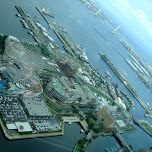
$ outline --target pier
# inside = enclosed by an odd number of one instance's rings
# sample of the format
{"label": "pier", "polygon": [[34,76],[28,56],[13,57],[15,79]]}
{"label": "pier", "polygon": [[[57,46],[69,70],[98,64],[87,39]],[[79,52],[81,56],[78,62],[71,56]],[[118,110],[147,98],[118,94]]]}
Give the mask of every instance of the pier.
{"label": "pier", "polygon": [[[46,21],[51,29],[54,30],[54,29],[58,29],[63,32],[67,33],[66,29],[64,29],[64,28],[60,26],[55,23],[53,23],[49,21],[48,20],[45,16],[44,14],[46,14],[43,10],[42,8],[41,10],[41,8],[37,6],[36,8],[42,16]],[[47,13],[47,15],[48,15],[48,14]]]}
{"label": "pier", "polygon": [[[22,21],[25,25],[26,24],[30,31],[31,34],[32,32],[32,35],[36,42],[41,44],[48,45],[51,43],[55,48],[55,44],[53,39],[48,33],[47,31],[46,33],[46,29],[44,33],[44,29],[41,28],[39,23],[37,22],[35,22],[25,10],[22,6],[15,6],[19,13],[23,19]],[[49,22],[45,17],[44,15],[44,19],[45,18],[47,22]],[[39,24],[39,27],[38,25]]]}
{"label": "pier", "polygon": [[46,15],[50,16],[50,17],[54,18],[54,15],[50,13],[48,9],[46,9],[42,8],[41,11],[43,13]]}
{"label": "pier", "polygon": [[102,55],[100,52],[99,54],[102,58],[108,65],[118,77],[124,84],[133,95],[138,101],[147,112],[150,116],[151,118],[152,114],[152,111],[151,110],[145,103],[141,98],[136,91],[126,79],[122,74],[121,76],[121,74],[118,70],[107,57],[106,55]]}
{"label": "pier", "polygon": [[45,19],[48,24],[50,24],[50,23],[44,15],[42,10],[40,10],[42,9],[37,6],[36,8],[40,13],[44,19]]}
{"label": "pier", "polygon": [[133,117],[134,122],[142,129],[149,135],[152,137],[152,133],[145,128],[140,122],[140,121]]}

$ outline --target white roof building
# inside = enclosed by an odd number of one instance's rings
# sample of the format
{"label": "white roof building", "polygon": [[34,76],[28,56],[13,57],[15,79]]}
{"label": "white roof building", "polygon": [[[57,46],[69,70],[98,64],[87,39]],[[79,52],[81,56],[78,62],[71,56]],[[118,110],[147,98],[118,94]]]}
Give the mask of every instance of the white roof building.
{"label": "white roof building", "polygon": [[31,132],[32,130],[32,129],[29,123],[27,122],[15,122],[15,124],[19,132]]}

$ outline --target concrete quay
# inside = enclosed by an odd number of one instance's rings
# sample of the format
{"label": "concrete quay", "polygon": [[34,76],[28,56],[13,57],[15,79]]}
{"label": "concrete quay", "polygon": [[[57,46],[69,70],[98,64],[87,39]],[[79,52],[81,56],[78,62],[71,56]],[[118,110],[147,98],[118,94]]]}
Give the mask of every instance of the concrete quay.
{"label": "concrete quay", "polygon": [[15,135],[13,136],[9,135],[3,122],[1,118],[0,119],[0,125],[4,133],[5,137],[9,140],[23,139],[32,138],[44,137],[53,136],[57,136],[65,134],[64,133],[64,122],[62,125],[62,130],[59,132],[44,133],[34,134],[20,135]]}
{"label": "concrete quay", "polygon": [[44,15],[43,12],[40,7],[37,6],[36,8],[40,13],[44,19],[45,19],[48,24],[50,24],[50,23]]}
{"label": "concrete quay", "polygon": [[148,134],[151,136],[152,136],[152,133],[146,129],[143,125],[141,125],[140,121],[136,119],[133,117],[134,122],[142,129]]}
{"label": "concrete quay", "polygon": [[23,22],[26,23],[26,24],[31,31],[32,31],[33,35],[33,37],[36,41],[36,42],[48,45],[50,43],[50,39],[44,35],[43,31],[39,29],[39,28],[34,20],[30,18],[30,16],[25,10],[22,6],[15,6],[18,11],[22,17],[23,18]]}
{"label": "concrete quay", "polygon": [[45,16],[44,14],[49,15],[45,13],[41,8],[37,6],[36,8],[42,16],[46,21],[51,29],[54,30],[56,28],[57,28],[63,32],[67,33],[66,30],[65,28],[64,30],[64,28],[60,26],[55,23],[53,23],[49,21],[48,20]]}
{"label": "concrete quay", "polygon": [[54,18],[54,15],[50,13],[48,9],[41,8],[42,13],[44,13],[44,14],[49,16],[53,18]]}
{"label": "concrete quay", "polygon": [[67,116],[63,116],[61,117],[63,120],[63,122],[74,123],[79,122],[85,131],[89,130],[88,129],[88,125],[86,121],[84,120],[82,121],[76,116],[71,117]]}
{"label": "concrete quay", "polygon": [[143,107],[148,113],[150,116],[151,118],[152,114],[152,111],[151,110],[145,103],[141,98],[136,91],[129,83],[124,76],[122,76],[120,72],[118,70],[106,56],[101,54],[100,52],[99,54],[102,58],[108,65],[118,77],[124,84],[128,89],[134,96]]}

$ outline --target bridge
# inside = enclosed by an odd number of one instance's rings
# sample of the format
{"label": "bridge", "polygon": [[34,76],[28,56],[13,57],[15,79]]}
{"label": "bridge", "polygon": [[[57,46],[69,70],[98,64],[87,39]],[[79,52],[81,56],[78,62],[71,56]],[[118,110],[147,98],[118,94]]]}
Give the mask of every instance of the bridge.
{"label": "bridge", "polygon": [[119,134],[117,130],[114,134],[114,138],[115,136],[116,138],[121,145],[123,147],[125,147],[129,150],[127,151],[134,152],[132,150],[124,140],[120,134]]}

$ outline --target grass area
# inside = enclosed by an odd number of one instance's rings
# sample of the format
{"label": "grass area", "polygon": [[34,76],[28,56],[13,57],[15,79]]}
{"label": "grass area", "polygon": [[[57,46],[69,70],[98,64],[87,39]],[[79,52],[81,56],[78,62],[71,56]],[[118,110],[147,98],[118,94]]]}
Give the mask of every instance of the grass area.
{"label": "grass area", "polygon": [[82,152],[86,151],[87,148],[92,141],[90,140],[92,139],[88,140],[85,138],[87,137],[84,137],[78,141],[78,144],[77,144],[74,152]]}
{"label": "grass area", "polygon": [[50,54],[45,45],[41,45],[39,46],[41,50],[43,55],[45,56],[49,56]]}
{"label": "grass area", "polygon": [[108,100],[112,102],[115,102],[113,100],[104,94],[94,88],[90,86],[89,85],[89,89],[94,92],[102,96]]}
{"label": "grass area", "polygon": [[[50,111],[53,115],[57,113],[53,111],[54,110],[49,109]],[[50,108],[51,108],[51,107],[50,106]]]}
{"label": "grass area", "polygon": [[144,122],[141,122],[142,125],[146,127],[145,128],[151,132],[152,134],[152,125],[151,127],[148,123]]}
{"label": "grass area", "polygon": [[59,81],[55,81],[56,87],[57,87],[60,94],[64,95],[65,94],[63,90],[62,91],[62,86],[60,82]]}
{"label": "grass area", "polygon": [[48,103],[48,106],[54,110],[55,112],[60,113],[62,110],[57,107],[53,105]]}
{"label": "grass area", "polygon": [[75,151],[76,152],[80,152],[82,149],[80,145],[81,144],[77,144]]}
{"label": "grass area", "polygon": [[125,94],[121,91],[119,92],[121,93],[123,97],[125,97],[129,104],[130,105],[132,106],[133,105],[131,99]]}
{"label": "grass area", "polygon": [[92,112],[93,111],[91,111],[87,113],[86,116],[86,120],[89,127],[89,129],[91,129],[96,133],[102,132],[103,130],[103,129],[100,124],[96,124],[97,119],[95,117]]}
{"label": "grass area", "polygon": [[5,41],[7,37],[8,36],[1,36],[0,34],[0,54],[3,54],[4,53],[5,45]]}
{"label": "grass area", "polygon": [[130,111],[129,107],[127,103],[124,103],[128,112]]}
{"label": "grass area", "polygon": [[50,56],[50,60],[51,59],[57,60],[57,57],[55,55],[51,54]]}
{"label": "grass area", "polygon": [[62,111],[58,106],[54,105],[51,101],[47,100],[47,105],[56,112],[53,113],[57,112],[58,113],[60,113]]}
{"label": "grass area", "polygon": [[103,129],[100,124],[97,124],[93,130],[95,133],[98,133],[103,131]]}
{"label": "grass area", "polygon": [[48,69],[45,69],[43,70],[51,73],[56,74],[60,76],[64,76],[64,74],[60,72],[56,71],[52,71]]}

